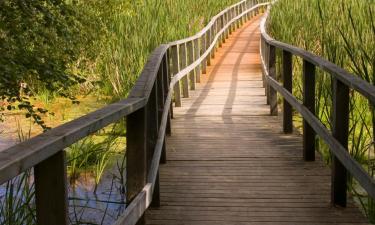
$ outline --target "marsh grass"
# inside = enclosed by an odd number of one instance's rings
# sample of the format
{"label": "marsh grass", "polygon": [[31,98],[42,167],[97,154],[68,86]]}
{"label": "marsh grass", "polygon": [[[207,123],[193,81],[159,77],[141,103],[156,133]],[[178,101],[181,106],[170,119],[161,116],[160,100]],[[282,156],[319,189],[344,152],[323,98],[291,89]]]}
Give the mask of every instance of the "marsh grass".
{"label": "marsh grass", "polygon": [[113,100],[126,97],[141,71],[151,51],[161,44],[192,35],[201,29],[208,21],[213,16],[227,6],[239,1],[237,0],[159,0],[141,0],[127,1],[109,0],[107,1],[95,0],[89,2],[80,0],[76,6],[81,8],[84,14],[91,15],[95,23],[95,27],[88,27],[97,37],[89,51],[84,53],[74,66],[89,80],[84,85],[88,87],[96,88],[96,92],[103,95],[113,96]]}
{"label": "marsh grass", "polygon": [[[374,46],[375,38],[375,2],[371,0],[344,0],[338,1],[316,0],[279,0],[271,10],[268,28],[270,33],[275,39],[298,46],[323,57],[370,83],[375,84],[375,50]],[[349,152],[367,170],[370,175],[374,175],[374,140],[375,136],[374,126],[375,122],[374,109],[364,97],[354,91],[350,91]],[[332,104],[332,76],[322,71],[317,68],[316,81],[316,114],[320,120],[328,129],[332,130],[331,118]],[[369,219],[374,223],[375,213],[375,207],[374,200],[368,197],[352,177],[349,181],[349,189],[360,203]],[[294,88],[293,93],[298,99],[302,99],[302,60],[294,58],[294,65],[293,76]],[[328,165],[331,159],[330,149],[318,138],[318,147]],[[297,114],[295,120],[300,121],[301,117]]]}
{"label": "marsh grass", "polygon": [[[29,169],[11,180],[0,186],[0,225],[17,225],[32,224],[36,224],[35,217],[35,190],[33,178],[33,171]],[[19,121],[16,121],[18,134],[18,141],[21,142],[26,140],[30,138],[31,132],[31,120],[30,123],[29,129],[25,130],[21,126]]]}

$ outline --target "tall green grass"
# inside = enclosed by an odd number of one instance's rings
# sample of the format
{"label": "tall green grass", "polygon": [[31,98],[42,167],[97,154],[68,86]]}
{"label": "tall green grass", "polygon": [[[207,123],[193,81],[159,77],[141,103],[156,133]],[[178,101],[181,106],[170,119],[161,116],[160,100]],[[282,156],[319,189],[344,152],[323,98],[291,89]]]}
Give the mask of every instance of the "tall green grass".
{"label": "tall green grass", "polygon": [[[268,25],[269,32],[275,39],[298,46],[323,57],[370,83],[375,84],[375,0],[341,0],[337,1],[319,0],[279,0],[271,10]],[[374,129],[375,117],[374,109],[364,97],[351,90],[350,98],[349,152],[372,176],[374,172],[374,137]],[[328,128],[332,128],[331,120],[332,102],[332,76],[318,69],[316,77],[317,81],[316,92],[316,111],[319,118]],[[358,198],[357,199],[364,207],[365,212],[371,221],[375,222],[375,205],[372,199],[367,198],[367,195],[352,178],[349,183],[350,189]],[[294,88],[293,92],[298,98],[302,98],[302,62],[297,58],[294,62]],[[317,140],[320,151],[329,164],[331,159],[329,149],[321,140]],[[300,120],[300,116],[295,119]]]}
{"label": "tall green grass", "polygon": [[156,48],[158,45],[189,36],[199,31],[208,22],[210,18],[229,5],[238,2],[238,0],[223,0],[219,1],[215,0],[110,0],[106,1],[98,0],[87,1],[79,0],[77,6],[82,10],[82,14],[92,18],[95,22],[91,25],[87,27],[91,33],[95,33],[96,38],[95,42],[89,50],[83,53],[81,57],[74,66],[87,78],[87,82],[81,86],[81,90],[90,89],[94,88],[98,94],[109,96],[113,96],[114,100],[125,97],[135,82],[152,50]]}

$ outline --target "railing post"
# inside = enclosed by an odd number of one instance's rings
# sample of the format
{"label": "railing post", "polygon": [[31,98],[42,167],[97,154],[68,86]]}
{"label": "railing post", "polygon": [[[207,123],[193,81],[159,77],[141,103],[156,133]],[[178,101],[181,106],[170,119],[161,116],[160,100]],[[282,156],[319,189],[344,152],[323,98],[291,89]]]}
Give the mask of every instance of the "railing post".
{"label": "railing post", "polygon": [[[159,123],[160,123],[159,118],[159,106],[160,102],[158,98],[159,83],[157,79],[156,79],[149,98],[147,105],[147,172],[150,169],[153,156],[154,156],[155,148],[158,137]],[[160,205],[159,178],[158,180],[158,175],[155,182],[155,186],[154,191],[152,198],[151,207],[159,207]]]}
{"label": "railing post", "polygon": [[[198,60],[200,57],[200,51],[199,40],[201,39],[195,39],[194,42],[194,61]],[[201,67],[201,65],[198,65],[195,69],[195,75],[196,83],[200,83]]]}
{"label": "railing post", "polygon": [[35,183],[36,209],[37,224],[40,225],[68,225],[68,214],[67,181],[65,158],[65,151],[59,151],[59,152],[38,164],[34,167]]}
{"label": "railing post", "polygon": [[[131,114],[127,116],[126,123],[127,128],[126,131],[127,140],[126,157],[126,185],[127,183],[126,194],[127,204],[129,204],[143,188],[146,183],[147,173],[147,146],[146,142],[147,138],[147,107],[144,107]],[[145,217],[143,216],[137,223],[137,225],[145,225]]]}
{"label": "railing post", "polygon": [[[184,43],[180,45],[180,56],[179,54],[180,62],[180,71],[184,69],[187,65],[187,58],[186,43]],[[188,83],[189,83],[188,79],[188,75],[186,75],[181,79],[182,83],[182,91],[184,99],[189,97],[189,90]]]}
{"label": "railing post", "polygon": [[[292,94],[292,55],[290,52],[283,50],[283,70],[282,74],[283,78],[283,87]],[[284,133],[292,133],[293,131],[293,114],[292,107],[284,97],[283,102],[283,129]]]}
{"label": "railing post", "polygon": [[[168,95],[170,83],[171,74],[170,65],[170,52],[168,51],[167,50],[166,54],[163,59],[163,78],[164,86],[163,84],[164,90],[164,100],[166,101]],[[171,134],[171,120],[173,112],[173,107],[172,102],[169,107],[170,107],[170,112],[169,110],[168,116],[166,130],[166,135],[170,136]],[[169,106],[164,106],[167,107]]]}
{"label": "railing post", "polygon": [[[232,20],[233,18],[233,10],[231,7],[228,11],[229,17],[229,21],[228,22]],[[231,35],[233,31],[233,25],[232,23],[229,27],[229,35]]]}
{"label": "railing post", "polygon": [[[172,73],[174,77],[180,70],[179,48],[176,44],[176,46],[172,46]],[[177,81],[174,87],[174,95],[175,107],[181,107],[181,94],[180,85],[180,81]]]}
{"label": "railing post", "polygon": [[[245,7],[244,6],[245,2],[241,4],[241,9],[240,13],[243,14],[241,13],[245,12]],[[242,25],[246,22],[245,17],[246,19],[246,15],[244,16],[242,16],[241,19]]]}
{"label": "railing post", "polygon": [[[225,14],[225,22],[224,26],[225,26],[229,23],[230,19],[229,16],[229,12],[228,10]],[[224,39],[226,40],[227,38],[228,40],[229,34],[230,27],[228,27],[225,31],[225,35]]]}
{"label": "railing post", "polygon": [[[219,26],[220,24],[218,32],[223,29],[224,25],[224,14],[220,16],[219,21]],[[225,37],[224,32],[220,35],[219,42],[219,47],[222,47],[222,43],[223,44],[225,39],[224,37],[224,35]]]}
{"label": "railing post", "polygon": [[[265,61],[264,59],[266,65],[265,65],[267,69],[268,72],[269,70],[269,44],[265,42],[264,49],[264,53],[265,59],[264,57]],[[270,97],[269,92],[270,86],[267,82],[266,84],[265,89],[266,100],[266,104],[269,105],[270,105],[270,100],[269,95]]]}
{"label": "railing post", "polygon": [[[315,66],[306,60],[303,60],[303,105],[309,109],[311,113],[315,115]],[[315,138],[316,134],[312,127],[308,124],[306,120],[303,120],[303,157],[305,161],[315,161]]]}
{"label": "railing post", "polygon": [[[333,136],[340,142],[342,146],[348,149],[348,143],[349,121],[349,88],[345,84],[335,78],[333,81],[333,113],[332,117],[333,131]],[[333,156],[331,165],[332,169],[331,200],[332,204],[341,206],[346,208],[347,198],[347,170],[337,158]]]}
{"label": "railing post", "polygon": [[[266,61],[265,54],[265,41],[263,37],[261,35],[260,40],[261,43],[260,44],[261,55],[263,59],[263,63],[265,64],[265,59]],[[264,67],[262,67],[262,78],[263,88],[267,89],[266,88],[267,83],[266,81]]]}
{"label": "railing post", "polygon": [[[211,29],[208,29],[206,33],[206,50],[210,47],[211,43]],[[207,66],[210,66],[211,64],[211,52],[207,55],[206,59],[207,63]]]}
{"label": "railing post", "polygon": [[[269,76],[275,79],[276,79],[276,54],[275,47],[271,45],[269,47],[269,51],[268,66]],[[270,112],[271,116],[277,116],[278,114],[277,97],[277,93],[275,89],[271,87],[269,89],[269,96]]]}
{"label": "railing post", "polygon": [[[164,83],[165,75],[164,77],[165,72],[164,71],[165,69],[164,65],[164,61],[165,57],[164,57],[161,65],[159,68],[159,70],[157,76],[157,87],[158,111],[158,128],[160,128],[163,114],[164,108],[169,106],[165,106],[165,87],[164,89],[165,81]],[[166,152],[165,137],[162,149],[160,163],[166,164]]]}
{"label": "railing post", "polygon": [[[203,55],[205,53],[206,49],[206,36],[204,33],[200,38],[201,45],[200,46],[200,55]],[[204,58],[201,65],[202,69],[202,74],[206,74],[207,72],[207,62],[206,58]]]}
{"label": "railing post", "polygon": [[[217,22],[216,20],[210,30],[211,36],[210,35],[211,39],[210,37],[210,43],[213,43],[214,42],[214,38],[216,35],[216,26]],[[213,46],[212,51],[211,49],[211,54],[210,54],[212,59],[216,58],[215,57],[215,53],[217,48],[216,46],[217,46],[216,42]]]}
{"label": "railing post", "polygon": [[[188,57],[188,65],[192,64],[194,61],[194,41],[192,40],[187,43]],[[195,90],[196,77],[195,74],[195,69],[189,73],[190,81],[190,88],[191,90]]]}

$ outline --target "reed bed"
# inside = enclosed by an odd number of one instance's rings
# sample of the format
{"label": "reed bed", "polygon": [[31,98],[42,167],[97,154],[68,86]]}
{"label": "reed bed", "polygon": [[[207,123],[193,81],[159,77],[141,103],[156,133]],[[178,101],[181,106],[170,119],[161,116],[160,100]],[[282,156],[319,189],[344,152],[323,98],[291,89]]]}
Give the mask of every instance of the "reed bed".
{"label": "reed bed", "polygon": [[87,33],[95,33],[96,37],[93,44],[81,57],[74,66],[86,77],[87,82],[80,86],[80,90],[90,90],[94,89],[96,93],[106,96],[112,96],[112,100],[116,100],[120,98],[126,97],[141,71],[151,51],[161,44],[186,37],[196,33],[207,23],[210,18],[226,7],[238,1],[239,0],[177,0],[124,0],[120,1],[116,0],[103,1],[99,0],[87,1],[79,0],[77,6],[82,8],[83,14],[92,19],[94,27],[90,26],[87,27]]}

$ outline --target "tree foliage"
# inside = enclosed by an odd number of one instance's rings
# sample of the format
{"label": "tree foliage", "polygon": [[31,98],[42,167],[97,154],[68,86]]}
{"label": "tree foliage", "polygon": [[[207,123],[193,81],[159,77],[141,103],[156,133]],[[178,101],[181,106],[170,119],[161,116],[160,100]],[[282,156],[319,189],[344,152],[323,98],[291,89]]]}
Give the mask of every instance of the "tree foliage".
{"label": "tree foliage", "polygon": [[41,118],[41,114],[46,113],[47,110],[35,107],[30,101],[37,88],[41,87],[65,97],[75,100],[74,96],[69,91],[69,87],[83,81],[81,77],[71,72],[69,65],[75,61],[88,38],[81,30],[84,17],[81,17],[72,4],[68,5],[63,0],[0,0],[0,99],[0,111],[11,110],[17,108],[22,109],[27,111],[26,117],[33,117],[35,121],[45,129],[47,128]]}

